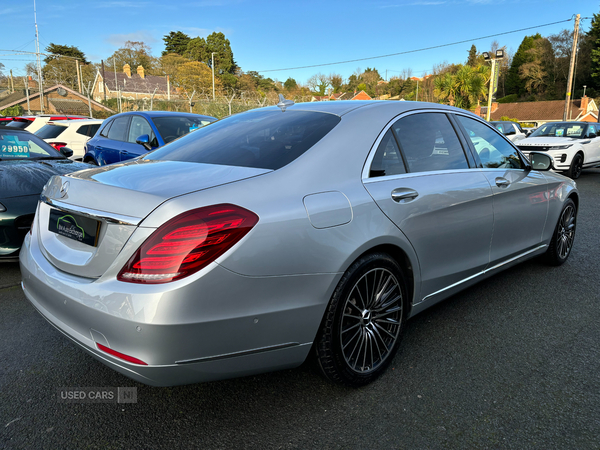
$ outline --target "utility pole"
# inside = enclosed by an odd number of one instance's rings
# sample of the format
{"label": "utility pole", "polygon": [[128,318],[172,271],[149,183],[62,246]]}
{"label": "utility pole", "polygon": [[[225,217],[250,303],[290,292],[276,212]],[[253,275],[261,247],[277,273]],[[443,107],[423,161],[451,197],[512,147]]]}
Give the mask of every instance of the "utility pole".
{"label": "utility pole", "polygon": [[42,114],[44,113],[43,90],[42,76],[41,67],[41,60],[39,44],[39,36],[37,22],[36,4],[34,0],[34,20],[35,24],[36,46],[37,65],[38,77],[39,98],[40,104],[40,113]]}
{"label": "utility pole", "polygon": [[106,101],[106,91],[105,74],[105,70],[104,61],[102,60],[101,59],[102,77],[103,89],[104,101]]}
{"label": "utility pole", "polygon": [[572,52],[571,57],[570,66],[565,104],[563,116],[563,121],[567,121],[568,114],[571,104],[571,92],[573,84],[573,74],[575,65],[575,61],[576,55],[579,30],[580,14],[577,14],[576,17],[574,30]]}
{"label": "utility pole", "polygon": [[12,69],[10,69],[10,79],[11,89],[11,93],[14,93],[14,85]]}
{"label": "utility pole", "polygon": [[29,95],[29,91],[28,82],[29,80],[27,75],[24,79],[25,83],[26,94],[27,102],[27,109],[28,115],[31,115],[30,104]]}
{"label": "utility pole", "polygon": [[212,72],[212,86],[213,98],[213,102],[215,99],[215,85],[214,66],[214,56],[215,52],[212,52],[211,54],[212,64],[211,62]]}
{"label": "utility pole", "polygon": [[493,95],[497,92],[496,60],[503,59],[505,55],[503,50],[496,50],[495,53],[489,52],[483,52],[483,56],[485,61],[491,60],[491,72],[489,84],[488,100],[488,104],[486,114],[486,121],[489,122],[491,113],[492,101]]}
{"label": "utility pole", "polygon": [[82,93],[83,93],[82,88],[82,82],[80,74],[79,60],[77,58],[76,61],[76,67],[78,83],[79,92]]}

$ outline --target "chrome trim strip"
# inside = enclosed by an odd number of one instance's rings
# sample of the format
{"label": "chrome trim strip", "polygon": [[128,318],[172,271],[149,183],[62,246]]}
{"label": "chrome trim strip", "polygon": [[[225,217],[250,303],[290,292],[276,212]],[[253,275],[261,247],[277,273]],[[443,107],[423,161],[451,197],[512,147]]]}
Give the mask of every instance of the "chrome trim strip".
{"label": "chrome trim strip", "polygon": [[497,269],[516,260],[528,255],[548,246],[547,244],[543,244],[533,249],[521,254],[516,256],[497,265],[482,271],[455,283],[435,292],[424,297],[422,301],[425,301],[430,298],[443,292],[451,289],[457,286],[473,279],[480,276]]}
{"label": "chrome trim strip", "polygon": [[244,356],[276,350],[299,346],[300,344],[296,342],[290,342],[292,343],[287,343],[271,346],[236,352],[218,355],[186,360],[175,361],[176,364],[188,364],[192,363],[213,361],[235,357]]}
{"label": "chrome trim strip", "polygon": [[40,200],[48,205],[63,211],[77,213],[98,220],[98,219],[103,220],[109,223],[113,223],[121,225],[129,225],[136,226],[143,220],[140,218],[110,213],[104,211],[96,210],[79,206],[70,205],[60,201],[51,199],[41,194]]}

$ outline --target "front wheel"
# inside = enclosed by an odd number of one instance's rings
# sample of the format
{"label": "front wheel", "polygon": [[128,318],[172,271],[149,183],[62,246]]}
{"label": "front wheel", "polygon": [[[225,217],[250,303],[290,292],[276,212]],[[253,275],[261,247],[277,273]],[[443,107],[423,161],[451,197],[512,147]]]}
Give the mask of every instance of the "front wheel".
{"label": "front wheel", "polygon": [[582,171],[583,161],[582,155],[578,153],[574,156],[569,169],[566,173],[567,176],[572,179],[576,179],[580,176]]}
{"label": "front wheel", "polygon": [[398,347],[407,315],[406,287],[401,268],[389,255],[382,253],[374,253],[358,259],[343,276],[334,293],[326,312],[315,343],[316,359],[323,374],[332,381],[352,386],[361,386],[369,383],[381,375],[391,362]]}
{"label": "front wheel", "polygon": [[546,259],[549,264],[557,266],[563,264],[568,258],[573,246],[575,236],[577,211],[575,203],[571,199],[567,199],[564,205],[548,249],[546,255]]}

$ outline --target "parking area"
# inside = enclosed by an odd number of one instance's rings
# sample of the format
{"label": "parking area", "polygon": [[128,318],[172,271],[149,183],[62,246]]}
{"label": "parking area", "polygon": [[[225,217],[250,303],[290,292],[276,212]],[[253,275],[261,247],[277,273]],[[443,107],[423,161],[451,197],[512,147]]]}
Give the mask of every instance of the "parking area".
{"label": "parking area", "polygon": [[[377,382],[357,390],[328,384],[308,363],[297,369],[232,380],[170,388],[153,388],[129,380],[88,356],[47,323],[26,300],[19,285],[19,264],[0,264],[0,448],[20,449],[39,448],[188,448],[437,448],[597,448],[600,438],[600,273],[598,269],[600,241],[600,169],[584,171],[577,183],[582,197],[574,250],[566,264],[552,269],[535,260],[516,266],[457,295],[410,320],[401,347],[390,369]],[[137,403],[60,403],[59,388],[137,388]]]}

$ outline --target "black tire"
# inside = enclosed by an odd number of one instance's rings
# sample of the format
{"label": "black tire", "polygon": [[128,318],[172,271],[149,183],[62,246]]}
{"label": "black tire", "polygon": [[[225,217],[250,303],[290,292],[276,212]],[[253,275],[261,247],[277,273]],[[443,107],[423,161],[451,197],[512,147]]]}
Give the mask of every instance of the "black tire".
{"label": "black tire", "polygon": [[566,173],[567,176],[572,179],[577,179],[581,175],[583,163],[583,159],[582,155],[579,153],[574,156],[569,169]]}
{"label": "black tire", "polygon": [[87,163],[88,163],[88,164],[97,166],[98,165],[96,161],[93,159],[89,159],[83,162]]}
{"label": "black tire", "polygon": [[576,227],[577,209],[575,204],[572,199],[567,199],[560,214],[553,236],[548,249],[545,255],[547,264],[557,266],[562,265],[569,257],[574,242]]}
{"label": "black tire", "polygon": [[382,374],[393,359],[399,345],[404,329],[407,313],[407,303],[405,279],[399,265],[389,255],[382,253],[374,253],[362,257],[349,268],[340,281],[329,304],[315,342],[315,350],[317,363],[325,377],[334,382],[356,387],[368,384]]}

